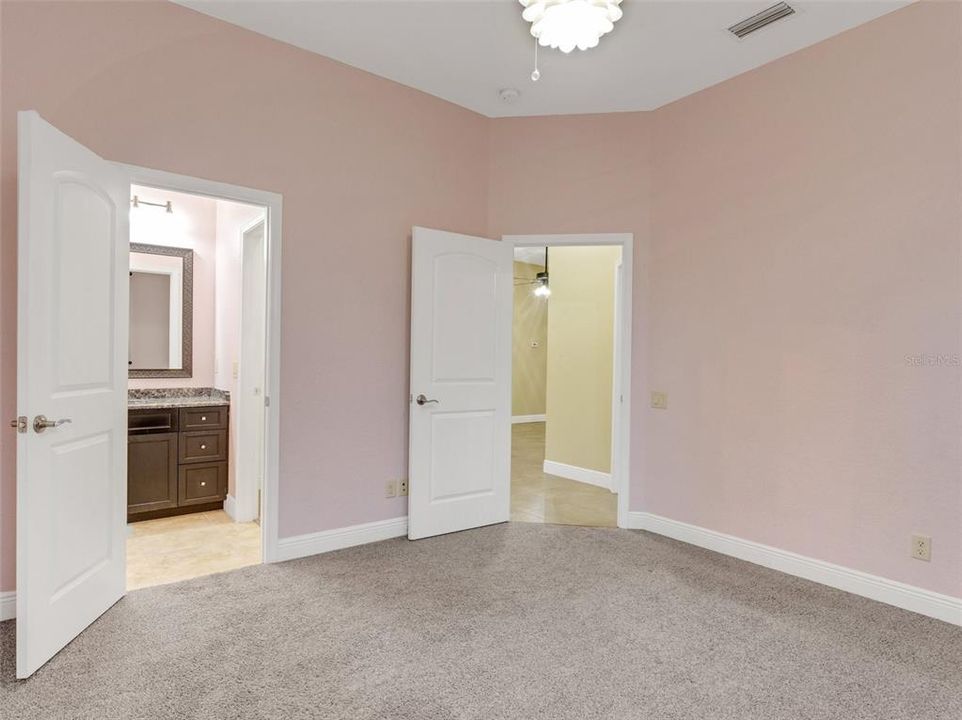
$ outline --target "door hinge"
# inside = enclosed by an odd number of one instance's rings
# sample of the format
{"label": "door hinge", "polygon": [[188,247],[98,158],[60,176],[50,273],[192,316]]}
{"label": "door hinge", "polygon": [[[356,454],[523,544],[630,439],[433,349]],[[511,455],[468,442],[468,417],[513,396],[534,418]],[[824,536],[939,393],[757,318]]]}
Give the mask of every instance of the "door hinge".
{"label": "door hinge", "polygon": [[270,397],[265,395],[264,398],[264,405],[265,407],[269,407],[270,405]]}

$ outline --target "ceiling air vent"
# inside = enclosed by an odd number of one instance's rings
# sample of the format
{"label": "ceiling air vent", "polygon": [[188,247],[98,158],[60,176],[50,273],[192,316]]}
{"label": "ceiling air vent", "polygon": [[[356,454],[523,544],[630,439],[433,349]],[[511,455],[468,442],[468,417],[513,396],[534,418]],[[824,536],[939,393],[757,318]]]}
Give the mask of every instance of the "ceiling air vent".
{"label": "ceiling air vent", "polygon": [[791,6],[784,2],[780,2],[752,16],[729,27],[728,30],[740,39],[777,21],[787,17],[795,13],[795,11]]}

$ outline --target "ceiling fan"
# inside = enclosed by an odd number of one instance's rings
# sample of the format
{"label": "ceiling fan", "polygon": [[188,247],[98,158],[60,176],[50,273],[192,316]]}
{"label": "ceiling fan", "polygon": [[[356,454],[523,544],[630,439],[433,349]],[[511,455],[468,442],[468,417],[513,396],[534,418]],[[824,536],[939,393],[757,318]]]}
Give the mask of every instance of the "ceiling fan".
{"label": "ceiling fan", "polygon": [[537,273],[534,279],[514,276],[515,286],[534,285],[533,295],[546,298],[550,296],[551,292],[549,285],[548,260],[548,247],[545,247],[545,254],[544,271]]}

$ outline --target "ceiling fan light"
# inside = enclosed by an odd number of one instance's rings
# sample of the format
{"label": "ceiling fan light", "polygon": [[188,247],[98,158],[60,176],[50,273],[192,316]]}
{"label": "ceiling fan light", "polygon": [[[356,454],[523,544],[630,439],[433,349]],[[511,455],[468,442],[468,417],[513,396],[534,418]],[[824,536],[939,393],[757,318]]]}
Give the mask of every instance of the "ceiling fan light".
{"label": "ceiling fan light", "polygon": [[522,14],[523,19],[532,23],[531,34],[538,39],[539,46],[555,48],[569,54],[576,46],[583,51],[597,46],[601,36],[612,31],[615,22],[624,15],[620,7],[621,0],[518,0],[525,8]]}
{"label": "ceiling fan light", "polygon": [[541,18],[545,11],[545,2],[541,1],[537,1],[526,7],[522,14],[523,19],[529,22],[534,22]]}

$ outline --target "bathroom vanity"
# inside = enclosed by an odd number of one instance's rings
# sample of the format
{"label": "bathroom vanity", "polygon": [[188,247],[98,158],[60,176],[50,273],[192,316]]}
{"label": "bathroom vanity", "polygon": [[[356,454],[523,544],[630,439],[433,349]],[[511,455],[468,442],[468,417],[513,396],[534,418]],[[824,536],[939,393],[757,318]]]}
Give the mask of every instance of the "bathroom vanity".
{"label": "bathroom vanity", "polygon": [[225,392],[209,388],[192,388],[169,390],[131,390],[128,402],[128,522],[133,521],[222,508],[227,495],[229,415],[229,397]]}
{"label": "bathroom vanity", "polygon": [[193,250],[184,248],[132,243],[130,257],[130,318],[129,377],[142,387],[128,389],[128,485],[127,522],[222,508],[228,490],[229,393],[209,387],[143,388],[153,378],[193,378]]}

